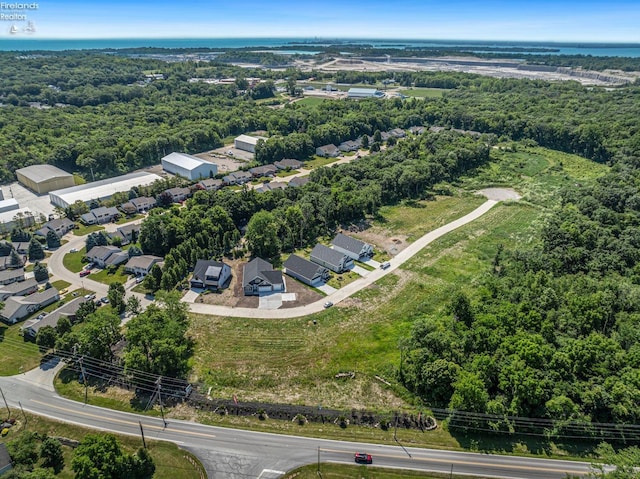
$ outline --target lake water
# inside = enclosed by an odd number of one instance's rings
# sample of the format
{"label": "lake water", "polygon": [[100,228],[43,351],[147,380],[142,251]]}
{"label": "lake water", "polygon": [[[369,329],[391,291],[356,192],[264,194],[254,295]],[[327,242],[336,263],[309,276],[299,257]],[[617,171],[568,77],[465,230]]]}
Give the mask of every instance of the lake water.
{"label": "lake water", "polygon": [[[444,49],[451,48],[463,48],[471,51],[486,52],[528,54],[554,54],[633,57],[640,57],[640,44],[614,44],[506,42],[459,41],[380,39],[329,39],[307,38],[221,38],[199,39],[188,38],[180,39],[91,39],[57,40],[13,38],[0,39],[0,51],[19,51],[40,50],[59,51],[66,50],[134,48],[139,47],[174,48],[267,48],[292,46],[287,53],[302,53],[301,45],[308,47],[311,53],[315,53],[313,47],[335,44],[371,45],[375,48],[396,48],[400,49],[420,47]],[[521,49],[521,51],[511,52],[503,50],[511,48]],[[552,49],[552,52],[536,51],[538,49]]]}

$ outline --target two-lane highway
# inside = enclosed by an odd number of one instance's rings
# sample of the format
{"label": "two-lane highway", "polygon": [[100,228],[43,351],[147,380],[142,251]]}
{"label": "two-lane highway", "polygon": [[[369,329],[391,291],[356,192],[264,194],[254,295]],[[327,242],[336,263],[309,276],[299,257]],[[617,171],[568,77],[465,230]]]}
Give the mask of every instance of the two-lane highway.
{"label": "two-lane highway", "polygon": [[0,385],[11,407],[18,409],[19,400],[25,410],[54,419],[104,431],[139,436],[141,422],[147,439],[171,441],[195,453],[202,461],[210,478],[259,478],[264,479],[280,477],[284,472],[302,465],[316,462],[319,454],[321,462],[353,463],[353,454],[358,451],[373,454],[375,465],[428,471],[450,472],[452,467],[455,473],[488,477],[519,479],[560,479],[570,475],[586,475],[590,464],[577,462],[413,448],[407,448],[408,454],[400,447],[327,440],[216,427],[170,419],[165,428],[162,419],[121,412],[87,405],[61,398],[47,386],[34,384],[28,375],[0,378]]}

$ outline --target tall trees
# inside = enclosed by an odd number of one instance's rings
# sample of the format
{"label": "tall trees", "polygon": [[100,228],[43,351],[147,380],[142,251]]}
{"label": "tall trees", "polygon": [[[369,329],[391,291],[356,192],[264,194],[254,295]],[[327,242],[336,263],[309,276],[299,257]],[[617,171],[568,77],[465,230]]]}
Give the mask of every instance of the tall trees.
{"label": "tall trees", "polygon": [[276,219],[272,213],[265,211],[259,211],[253,215],[247,226],[246,237],[249,249],[254,256],[269,259],[275,258],[279,255],[281,246],[278,231]]}
{"label": "tall trees", "polygon": [[45,253],[41,243],[34,238],[33,237],[29,243],[28,254],[29,261],[35,262],[41,260],[45,258]]}
{"label": "tall trees", "polygon": [[119,282],[114,282],[109,285],[108,294],[108,298],[112,308],[119,314],[123,313],[125,309],[125,292],[124,285]]}
{"label": "tall trees", "polygon": [[125,477],[136,479],[150,479],[156,470],[151,457],[145,450],[141,449],[134,455],[130,455],[123,453],[115,437],[109,434],[87,434],[76,449],[72,463],[72,468],[77,479],[117,479]]}

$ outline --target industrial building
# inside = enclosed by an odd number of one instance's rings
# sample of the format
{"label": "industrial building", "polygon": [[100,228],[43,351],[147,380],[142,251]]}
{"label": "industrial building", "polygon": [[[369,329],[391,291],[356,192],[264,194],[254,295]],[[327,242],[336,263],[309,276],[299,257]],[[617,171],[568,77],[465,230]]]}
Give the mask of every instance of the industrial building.
{"label": "industrial building", "polygon": [[205,178],[211,178],[217,174],[217,165],[215,164],[184,153],[174,152],[164,157],[161,161],[163,169],[169,173],[181,176],[190,180],[199,180]]}
{"label": "industrial building", "polygon": [[376,89],[364,88],[350,88],[347,93],[347,98],[355,98],[353,99],[362,98],[380,98],[384,97],[384,93]]}
{"label": "industrial building", "polygon": [[5,212],[19,209],[19,205],[17,200],[14,198],[0,200],[0,213],[4,213]]}
{"label": "industrial building", "polygon": [[75,182],[72,174],[68,173],[61,169],[49,164],[43,164],[39,165],[34,165],[16,170],[17,179],[21,184],[39,194],[44,194],[51,191],[74,186]]}
{"label": "industrial building", "polygon": [[257,137],[246,135],[241,135],[234,139],[234,147],[237,149],[250,152],[255,154],[255,148],[259,140],[267,140],[263,137]]}
{"label": "industrial building", "polygon": [[15,227],[27,228],[33,226],[35,223],[35,219],[33,213],[28,207],[11,210],[0,213],[0,233],[10,232]]}
{"label": "industrial building", "polygon": [[66,208],[79,200],[88,203],[95,200],[100,201],[110,199],[115,193],[122,192],[127,192],[134,187],[151,185],[154,181],[161,180],[161,177],[155,174],[143,172],[138,172],[107,179],[54,191],[49,192],[50,202],[54,205],[62,208]]}

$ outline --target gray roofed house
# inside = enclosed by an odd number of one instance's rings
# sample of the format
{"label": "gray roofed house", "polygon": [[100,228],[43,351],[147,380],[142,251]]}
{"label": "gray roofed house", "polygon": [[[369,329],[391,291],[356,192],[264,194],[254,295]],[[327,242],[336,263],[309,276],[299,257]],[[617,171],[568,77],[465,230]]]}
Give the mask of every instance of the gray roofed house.
{"label": "gray roofed house", "polygon": [[231,268],[225,263],[212,260],[198,260],[195,266],[192,278],[190,282],[192,288],[220,289],[224,287],[231,275]]}
{"label": "gray roofed house", "polygon": [[141,225],[139,224],[129,224],[117,228],[117,232],[126,240],[123,244],[127,244],[135,239],[136,241],[139,236]]}
{"label": "gray roofed house", "polygon": [[35,318],[27,320],[21,328],[26,335],[35,338],[39,330],[46,326],[56,327],[58,325],[58,321],[63,317],[67,318],[71,321],[75,320],[75,316],[81,304],[87,301],[84,297],[78,297],[51,312],[39,320]]}
{"label": "gray roofed house", "polygon": [[[127,260],[129,255],[116,246],[108,245],[110,246],[94,246],[86,255],[87,259],[102,268],[110,264],[118,264]],[[114,255],[118,255],[117,258],[109,262],[109,258]],[[120,254],[124,252],[124,257]]]}
{"label": "gray roofed house", "polygon": [[361,144],[361,140],[348,140],[346,141],[341,143],[338,147],[339,150],[343,152],[347,152],[356,151],[360,148]]}
{"label": "gray roofed house", "polygon": [[292,178],[289,182],[289,186],[295,187],[302,186],[306,184],[310,181],[310,177],[308,176],[304,176],[302,177],[298,177]]}
{"label": "gray roofed house", "polygon": [[10,324],[14,324],[21,319],[51,304],[60,298],[57,289],[51,288],[39,293],[35,293],[25,297],[17,296],[13,296],[6,299],[3,309],[0,312],[0,317]]}
{"label": "gray roofed house", "polygon": [[317,286],[329,279],[329,270],[325,267],[305,259],[294,254],[291,254],[284,264],[284,272],[288,275],[293,277],[311,286]]}
{"label": "gray roofed house", "polygon": [[406,132],[403,130],[399,128],[394,128],[388,132],[390,135],[396,138],[403,138],[406,136]]}
{"label": "gray roofed house", "polygon": [[[16,268],[14,267],[16,266],[11,264],[11,256],[3,256],[5,257],[0,257],[0,271],[6,270],[7,268],[11,269],[12,268]],[[26,262],[26,256],[22,255],[19,255],[19,258],[20,262],[18,266],[19,267],[23,267]]]}
{"label": "gray roofed house", "polygon": [[0,272],[0,285],[7,285],[19,281],[25,281],[25,273],[23,267],[15,269],[7,269]]}
{"label": "gray roofed house", "polygon": [[316,244],[311,253],[310,258],[312,261],[328,268],[337,273],[341,273],[350,269],[353,265],[353,259],[345,254],[321,244]]}
{"label": "gray roofed house", "polygon": [[373,256],[373,247],[369,244],[355,238],[338,233],[332,242],[333,249],[345,254],[355,260],[359,260],[363,258],[368,258]]}
{"label": "gray roofed house", "polygon": [[163,258],[157,256],[151,255],[142,255],[138,256],[134,256],[130,258],[124,267],[124,271],[134,274],[137,276],[146,276],[151,270],[154,265],[162,262]]}
{"label": "gray roofed house", "polygon": [[46,237],[49,231],[54,231],[58,237],[61,237],[68,232],[75,228],[75,223],[67,218],[63,218],[59,219],[55,219],[47,222],[43,224],[41,228],[35,232],[35,234]]}
{"label": "gray roofed house", "polygon": [[151,197],[140,197],[136,198],[133,198],[129,201],[136,209],[139,213],[145,212],[155,207],[157,203],[156,199]]}
{"label": "gray roofed house", "polygon": [[173,202],[178,202],[183,201],[191,195],[190,189],[185,187],[174,187],[176,188],[171,188],[164,191],[171,196]]}
{"label": "gray roofed house", "polygon": [[82,222],[88,225],[97,224],[101,224],[109,222],[118,217],[120,213],[117,208],[113,207],[100,207],[92,209],[89,213],[84,214],[80,217]]}
{"label": "gray roofed house", "polygon": [[12,469],[12,461],[5,444],[0,444],[0,475],[1,475],[8,471]]}
{"label": "gray roofed house", "polygon": [[243,270],[243,289],[245,295],[258,295],[262,293],[281,292],[285,291],[285,287],[283,277],[281,271],[274,270],[272,264],[260,258],[256,258],[244,265]]}
{"label": "gray roofed house", "polygon": [[413,126],[409,128],[409,132],[416,135],[420,135],[424,133],[426,131],[426,127],[424,126]]}
{"label": "gray roofed house", "polygon": [[29,246],[30,242],[12,242],[13,249],[19,254],[23,255],[28,254]]}
{"label": "gray roofed house", "polygon": [[239,171],[228,174],[228,175],[223,177],[223,182],[227,184],[242,184],[246,183],[252,179],[252,175],[245,171]]}
{"label": "gray roofed house", "polygon": [[265,165],[261,166],[255,167],[248,170],[251,175],[255,177],[262,177],[269,176],[269,177],[273,176],[277,173],[278,169],[273,165]]}
{"label": "gray roofed house", "polygon": [[33,293],[37,291],[38,287],[37,281],[33,278],[27,278],[26,280],[22,281],[15,282],[7,285],[0,285],[0,301],[5,301],[8,297],[15,296],[25,296]]}
{"label": "gray roofed house", "polygon": [[320,147],[316,148],[316,155],[323,157],[336,157],[340,155],[340,150],[333,144],[327,144],[329,145],[324,145]]}
{"label": "gray roofed house", "polygon": [[220,179],[205,179],[201,181],[196,184],[200,186],[207,191],[214,190],[214,191],[220,189],[223,185],[223,181]]}
{"label": "gray roofed house", "polygon": [[303,166],[303,162],[300,161],[295,159],[285,159],[278,161],[274,162],[274,166],[279,169],[281,170],[294,169],[299,169]]}

